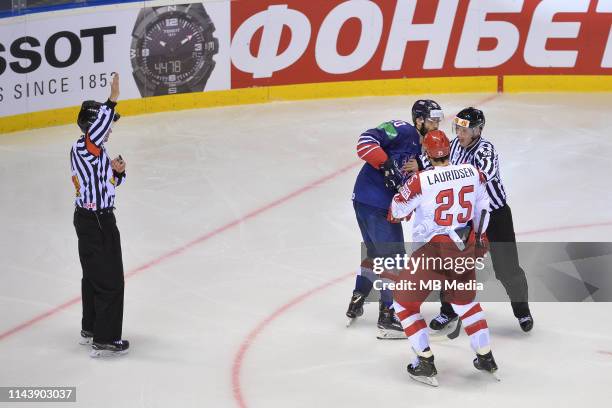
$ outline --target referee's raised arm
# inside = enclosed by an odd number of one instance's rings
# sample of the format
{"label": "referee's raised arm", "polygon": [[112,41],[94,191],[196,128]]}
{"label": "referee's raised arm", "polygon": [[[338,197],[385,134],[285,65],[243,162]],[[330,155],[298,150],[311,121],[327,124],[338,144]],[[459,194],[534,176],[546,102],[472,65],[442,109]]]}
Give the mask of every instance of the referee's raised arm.
{"label": "referee's raised arm", "polygon": [[111,82],[111,91],[108,99],[103,105],[93,101],[86,101],[85,104],[89,102],[88,109],[97,110],[97,114],[94,121],[88,120],[82,120],[79,117],[79,124],[82,128],[86,128],[85,133],[87,151],[97,157],[100,155],[99,149],[106,140],[112,122],[118,120],[118,116],[115,112],[115,109],[119,95],[119,74],[115,73]]}

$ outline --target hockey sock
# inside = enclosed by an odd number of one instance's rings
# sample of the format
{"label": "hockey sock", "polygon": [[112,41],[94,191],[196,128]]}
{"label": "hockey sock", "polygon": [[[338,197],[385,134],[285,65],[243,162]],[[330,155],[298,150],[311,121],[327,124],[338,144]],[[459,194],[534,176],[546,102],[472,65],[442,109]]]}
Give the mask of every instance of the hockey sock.
{"label": "hockey sock", "polygon": [[469,337],[471,346],[474,351],[479,354],[485,354],[490,351],[490,335],[486,319],[479,302],[473,302],[463,305],[452,304],[453,309],[459,316],[464,326],[464,330]]}
{"label": "hockey sock", "polygon": [[361,275],[357,275],[356,280],[355,286],[355,290],[358,291],[366,296],[369,294],[372,288],[373,284],[371,280]]}
{"label": "hockey sock", "polygon": [[426,357],[431,356],[431,352],[429,349],[429,337],[427,329],[427,325],[420,312],[420,303],[409,303],[405,305],[405,307],[396,302],[393,302],[393,307],[397,316],[400,321],[405,334],[408,338],[414,351],[419,355]]}
{"label": "hockey sock", "polygon": [[355,289],[353,290],[358,291],[366,296],[369,294],[373,286],[373,282],[379,278],[374,272],[373,269],[372,260],[369,258],[365,258],[362,262],[356,277]]}
{"label": "hockey sock", "polygon": [[392,292],[388,289],[384,289],[380,291],[380,300],[383,305],[389,308],[392,307],[393,303],[393,297]]}

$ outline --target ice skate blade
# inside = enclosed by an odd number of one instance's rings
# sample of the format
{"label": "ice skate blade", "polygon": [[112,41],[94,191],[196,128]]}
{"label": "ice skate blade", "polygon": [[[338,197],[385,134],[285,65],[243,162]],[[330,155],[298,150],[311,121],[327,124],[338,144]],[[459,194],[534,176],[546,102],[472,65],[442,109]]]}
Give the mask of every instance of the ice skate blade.
{"label": "ice skate blade", "polygon": [[346,326],[347,328],[351,326],[352,324],[356,319],[357,318],[348,318],[347,323],[346,321]]}
{"label": "ice skate blade", "polygon": [[433,387],[437,387],[440,385],[439,384],[435,376],[433,377],[415,376],[409,373],[410,378],[411,378],[416,381]]}
{"label": "ice skate blade", "polygon": [[92,338],[85,338],[81,337],[79,341],[79,343],[80,345],[91,346],[92,342]]}
{"label": "ice skate blade", "polygon": [[457,319],[455,322],[451,322],[444,328],[440,330],[435,330],[429,329],[429,336],[431,342],[439,342],[443,341],[452,340],[458,337],[461,333],[461,320]]}
{"label": "ice skate blade", "polygon": [[90,357],[93,358],[104,358],[115,357],[127,354],[128,350],[117,351],[105,350],[93,350],[93,348],[90,352]]}
{"label": "ice skate blade", "polygon": [[483,371],[485,373],[489,375],[498,382],[501,382],[501,379],[499,375],[498,374],[498,370],[493,371],[493,372],[482,369],[479,369],[479,371]]}
{"label": "ice skate blade", "polygon": [[402,332],[394,330],[391,330],[379,329],[379,332],[377,336],[377,339],[384,340],[405,340],[409,338],[404,334],[403,330]]}

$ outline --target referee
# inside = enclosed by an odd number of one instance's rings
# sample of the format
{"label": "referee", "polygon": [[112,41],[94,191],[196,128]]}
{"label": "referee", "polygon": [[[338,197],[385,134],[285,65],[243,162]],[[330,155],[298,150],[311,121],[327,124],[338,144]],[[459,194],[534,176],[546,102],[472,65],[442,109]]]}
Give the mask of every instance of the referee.
{"label": "referee", "polygon": [[81,337],[80,344],[91,345],[90,357],[100,357],[124,354],[128,352],[129,342],[121,339],[122,329],[124,294],[124,279],[120,236],[113,211],[115,188],[125,180],[125,163],[120,155],[111,161],[104,145],[111,132],[111,126],[120,116],[115,110],[119,93],[119,77],[116,73],[112,79],[109,99],[103,104],[93,101],[84,101],[78,116],[77,123],[84,134],[73,144],[70,155],[72,178],[76,191],[74,221],[78,242],[79,256],[82,268],[82,304],[83,308]]}
{"label": "referee", "polygon": [[[503,285],[510,299],[514,315],[518,320],[522,331],[529,332],[533,326],[533,318],[530,312],[528,301],[528,286],[524,270],[520,267],[519,262],[511,210],[506,201],[506,193],[500,176],[498,155],[492,143],[482,138],[481,134],[485,124],[485,117],[481,110],[470,107],[459,112],[454,120],[453,131],[457,136],[451,143],[450,158],[451,163],[456,165],[467,163],[471,164],[480,170],[485,176],[487,180],[486,188],[490,199],[490,219],[486,232],[487,236],[491,243],[490,252],[492,262],[496,277]],[[430,322],[430,328],[434,330],[441,330],[451,322],[456,320],[457,316],[449,303],[442,302],[441,313]]]}

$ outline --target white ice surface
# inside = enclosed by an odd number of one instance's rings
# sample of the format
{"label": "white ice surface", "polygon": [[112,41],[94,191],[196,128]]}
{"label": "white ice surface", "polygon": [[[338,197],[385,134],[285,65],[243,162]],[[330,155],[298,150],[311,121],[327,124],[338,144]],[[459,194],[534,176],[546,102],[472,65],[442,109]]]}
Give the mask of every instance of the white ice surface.
{"label": "white ice surface", "polygon": [[[80,303],[69,306],[0,340],[0,386],[77,386],[77,403],[52,406],[89,407],[238,407],[237,394],[247,407],[449,407],[606,406],[612,396],[612,305],[608,303],[531,304],[536,324],[532,334],[521,333],[507,303],[484,304],[502,379],[500,384],[472,368],[472,354],[464,333],[457,341],[433,345],[441,386],[436,390],[409,380],[404,367],[413,358],[408,341],[376,341],[376,305],[368,305],[364,318],[346,330],[344,314],[358,261],[360,236],[349,199],[359,166],[354,144],[360,132],[387,119],[410,119],[410,106],[417,96],[296,102],[187,111],[121,118],[107,146],[112,155],[122,154],[127,163],[128,179],[118,190],[116,217],[121,231],[125,273],[139,271],[126,279],[124,335],[133,344],[129,355],[110,361],[92,360],[77,342],[80,325]],[[519,239],[541,241],[610,241],[612,226],[610,179],[612,172],[612,99],[609,94],[559,94],[551,95],[501,95],[481,105],[488,119],[484,134],[496,145]],[[68,151],[79,131],[75,125],[0,135],[0,335],[79,296],[81,274],[72,219],[74,190],[70,178]],[[449,116],[489,95],[436,95]],[[341,281],[301,297],[310,290],[345,275]],[[435,303],[423,307],[427,321],[436,312]],[[449,119],[442,128],[450,133]]]}

